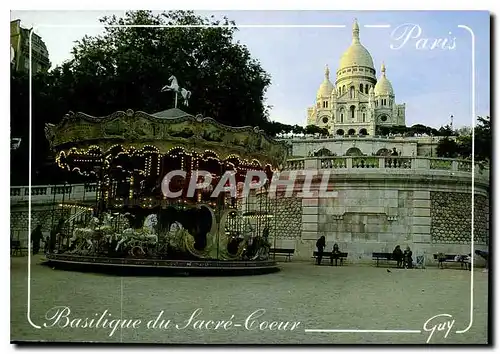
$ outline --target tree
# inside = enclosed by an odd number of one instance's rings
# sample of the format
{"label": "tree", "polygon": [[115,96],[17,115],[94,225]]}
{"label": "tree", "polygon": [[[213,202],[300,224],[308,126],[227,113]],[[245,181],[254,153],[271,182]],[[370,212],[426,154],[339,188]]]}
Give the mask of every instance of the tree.
{"label": "tree", "polygon": [[[439,141],[437,148],[437,154],[441,157],[458,157],[468,159],[472,157],[472,130],[462,128],[452,133],[458,136],[455,141],[451,140],[447,137]],[[475,154],[474,158],[481,161],[487,160],[491,160],[492,138],[490,117],[487,116],[486,118],[478,117],[478,123],[474,129],[474,140]],[[448,132],[452,129],[448,126],[447,127],[440,129],[440,131]]]}
{"label": "tree", "polygon": [[448,137],[444,137],[446,138],[441,139],[438,144],[436,148],[436,152],[438,157],[453,158],[457,156],[458,154],[458,144],[453,140]]}
{"label": "tree", "polygon": [[[191,113],[209,116],[223,123],[234,126],[257,126],[267,123],[266,108],[263,102],[265,93],[271,81],[269,75],[263,70],[258,61],[252,58],[246,46],[233,40],[237,28],[225,27],[189,28],[125,28],[107,27],[103,36],[85,37],[73,48],[73,59],[60,69],[60,90],[71,90],[71,110],[81,110],[93,115],[103,115],[128,108],[152,113],[173,107],[174,92],[160,92],[161,87],[167,84],[170,76],[175,74],[181,86],[192,92],[188,107],[178,107]],[[235,25],[234,21],[209,19],[198,16],[191,11],[171,11],[156,15],[149,11],[126,12],[125,18],[105,17],[100,22],[107,25]],[[73,80],[67,80],[69,75]]]}
{"label": "tree", "polygon": [[294,125],[292,128],[292,133],[295,134],[304,134],[305,132],[305,131],[303,127],[298,125]]}
{"label": "tree", "polygon": [[492,140],[491,123],[490,118],[488,115],[486,118],[478,117],[478,123],[474,130],[474,138],[475,154],[475,158],[479,160],[491,160],[492,150]]}
{"label": "tree", "polygon": [[[33,78],[33,132],[34,136],[33,163],[35,169],[43,165],[48,152],[43,132],[45,122],[58,123],[68,111],[80,111],[95,116],[106,116],[118,110],[132,109],[153,113],[173,107],[174,92],[159,92],[171,75],[176,75],[181,86],[192,92],[188,107],[177,107],[191,113],[212,117],[222,123],[233,126],[259,126],[264,129],[268,121],[269,106],[264,105],[264,95],[272,80],[256,59],[252,58],[246,46],[234,40],[234,35],[237,29],[233,27],[214,27],[130,28],[106,27],[103,35],[93,37],[87,36],[76,42],[71,59],[48,73]],[[218,20],[199,16],[190,11],[171,11],[156,15],[149,11],[127,12],[123,18],[105,17],[100,20],[105,25],[235,25],[229,19]],[[26,77],[14,77],[10,98],[18,109],[12,112],[11,120],[16,130],[22,131],[23,141],[28,142],[28,89]],[[23,180],[16,179],[16,183],[27,183],[27,171],[22,171]],[[20,159],[27,164],[27,150],[22,153]]]}

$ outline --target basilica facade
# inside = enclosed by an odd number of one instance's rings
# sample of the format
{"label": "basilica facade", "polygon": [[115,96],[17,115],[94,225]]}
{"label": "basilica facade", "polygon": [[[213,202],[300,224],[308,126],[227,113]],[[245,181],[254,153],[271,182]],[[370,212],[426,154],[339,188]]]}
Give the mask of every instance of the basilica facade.
{"label": "basilica facade", "polygon": [[388,79],[386,67],[382,63],[380,76],[377,80],[377,75],[370,52],[360,43],[359,24],[355,20],[352,31],[352,43],[341,57],[334,85],[330,79],[330,69],[326,66],[324,79],[317,92],[315,105],[307,109],[307,125],[315,125],[327,129],[332,135],[375,135],[376,126],[400,126],[405,125],[405,104],[396,104],[394,91],[391,83]]}

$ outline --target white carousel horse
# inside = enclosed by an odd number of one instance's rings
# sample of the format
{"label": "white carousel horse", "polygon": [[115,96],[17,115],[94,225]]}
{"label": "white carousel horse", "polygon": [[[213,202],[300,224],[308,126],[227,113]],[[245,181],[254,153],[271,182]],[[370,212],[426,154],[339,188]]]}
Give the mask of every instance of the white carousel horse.
{"label": "white carousel horse", "polygon": [[71,247],[74,243],[80,240],[84,241],[88,244],[89,248],[93,246],[92,239],[94,233],[99,223],[99,222],[98,218],[94,217],[89,221],[89,224],[84,228],[75,228],[75,229],[72,236],[69,241],[70,241],[69,247],[70,246]]}
{"label": "white carousel horse", "polygon": [[165,85],[161,90],[161,92],[168,91],[173,91],[175,94],[175,108],[177,108],[177,102],[178,94],[180,94],[183,99],[183,104],[188,107],[188,100],[191,96],[191,92],[185,89],[180,87],[176,78],[173,74],[169,79],[171,83],[169,84],[171,85]]}
{"label": "white carousel horse", "polygon": [[182,233],[183,228],[182,224],[176,221],[175,222],[171,224],[169,231],[167,235],[169,244],[174,248],[180,246],[179,241],[180,243],[179,236],[183,234]]}
{"label": "white carousel horse", "polygon": [[139,245],[140,246],[145,243],[153,244],[158,242],[158,237],[155,233],[155,229],[157,224],[157,216],[154,214],[150,214],[146,219],[143,225],[143,229],[136,230],[129,228],[122,232],[120,241],[117,244],[115,249],[117,252],[121,245],[126,242],[134,245],[135,246]]}
{"label": "white carousel horse", "polygon": [[122,232],[120,242],[119,240],[116,246],[115,251],[119,251],[118,250],[123,243],[133,239],[135,236],[135,231],[131,228],[127,228],[129,229],[126,229]]}
{"label": "white carousel horse", "polygon": [[144,222],[144,228],[151,232],[152,233],[154,233],[155,230],[158,222],[158,219],[156,214],[151,214],[147,216]]}
{"label": "white carousel horse", "polygon": [[187,108],[188,105],[188,101],[191,96],[191,91],[185,90],[187,89],[182,88],[180,91],[180,93],[181,95],[184,100],[184,104]]}
{"label": "white carousel horse", "polygon": [[161,92],[168,91],[180,92],[179,91],[180,87],[175,76],[172,75],[168,80],[170,81],[170,85],[165,85],[161,90]]}

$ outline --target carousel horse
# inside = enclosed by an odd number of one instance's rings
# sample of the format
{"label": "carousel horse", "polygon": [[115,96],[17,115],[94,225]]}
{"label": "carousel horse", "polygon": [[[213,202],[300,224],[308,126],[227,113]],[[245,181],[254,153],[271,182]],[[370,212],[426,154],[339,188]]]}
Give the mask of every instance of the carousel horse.
{"label": "carousel horse", "polygon": [[168,245],[175,249],[178,249],[182,244],[182,234],[183,227],[181,223],[177,221],[174,221],[171,225],[169,230],[167,234]]}
{"label": "carousel horse", "polygon": [[[154,214],[150,214],[145,220],[142,228],[137,229],[129,228],[123,231],[121,238],[118,242],[115,248],[115,251],[118,251],[120,247],[124,244],[132,247],[132,249],[139,247],[144,254],[142,247],[149,245],[158,243],[158,237],[155,231],[157,224],[157,216]],[[135,223],[130,223],[133,225]]]}
{"label": "carousel horse", "polygon": [[94,237],[96,239],[100,239],[104,238],[108,240],[108,242],[112,242],[114,236],[112,224],[113,217],[108,213],[104,213],[103,216],[102,220],[99,224],[95,229],[97,232]]}
{"label": "carousel horse", "polygon": [[175,76],[174,77],[173,75],[169,77],[170,85],[165,85],[161,90],[161,92],[168,91],[180,92],[179,91],[180,88],[178,82]]}
{"label": "carousel horse", "polygon": [[74,244],[79,244],[80,247],[77,247],[75,250],[71,251],[73,253],[79,251],[83,247],[82,243],[87,245],[89,249],[93,247],[92,238],[99,223],[98,217],[92,217],[86,228],[75,228],[72,236],[69,241],[69,245],[70,249]]}
{"label": "carousel horse", "polygon": [[180,91],[180,93],[184,101],[184,104],[187,108],[188,104],[188,101],[191,96],[191,91],[185,90],[187,89],[182,88]]}

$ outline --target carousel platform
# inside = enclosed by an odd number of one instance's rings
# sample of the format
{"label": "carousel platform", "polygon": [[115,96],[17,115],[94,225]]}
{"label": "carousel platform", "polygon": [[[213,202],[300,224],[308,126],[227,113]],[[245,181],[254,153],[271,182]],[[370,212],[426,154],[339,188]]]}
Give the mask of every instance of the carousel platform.
{"label": "carousel platform", "polygon": [[55,269],[91,272],[114,274],[122,276],[159,275],[243,275],[264,274],[276,272],[280,270],[275,260],[243,261],[244,260],[235,261],[211,260],[181,260],[125,258],[116,258],[61,254],[46,254],[44,262],[42,263]]}

